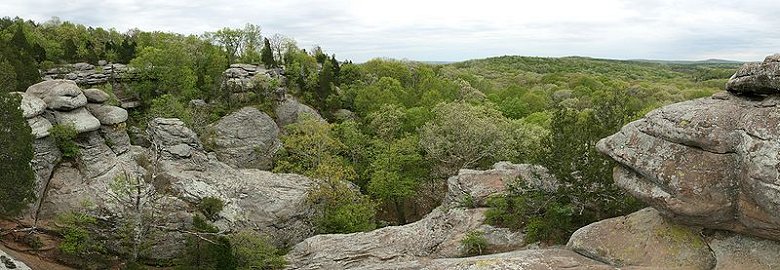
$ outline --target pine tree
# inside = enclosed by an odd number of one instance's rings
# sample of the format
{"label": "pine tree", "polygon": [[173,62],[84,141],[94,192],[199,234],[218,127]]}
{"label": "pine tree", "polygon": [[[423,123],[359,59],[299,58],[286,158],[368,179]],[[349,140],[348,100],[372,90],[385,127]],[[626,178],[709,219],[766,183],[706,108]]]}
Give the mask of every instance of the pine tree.
{"label": "pine tree", "polygon": [[333,84],[337,86],[341,85],[340,84],[340,65],[334,53],[330,59],[333,70]]}
{"label": "pine tree", "polygon": [[327,98],[331,95],[334,81],[334,73],[333,66],[330,61],[325,61],[319,74],[318,80],[319,84],[316,90],[317,105],[320,110],[324,110]]}
{"label": "pine tree", "polygon": [[261,51],[261,59],[263,63],[267,68],[272,67],[276,67],[278,66],[273,56],[270,43],[267,37],[264,40],[264,45]]}
{"label": "pine tree", "polygon": [[77,57],[77,53],[78,49],[75,43],[72,38],[67,38],[64,43],[63,46],[64,52],[63,59],[69,62],[73,62],[75,61]]}
{"label": "pine tree", "polygon": [[35,176],[30,163],[34,156],[34,152],[32,144],[34,139],[31,134],[31,130],[22,114],[19,104],[21,99],[19,95],[4,93],[0,93],[0,119],[3,119],[3,124],[0,128],[0,161],[0,185],[0,217],[14,217],[20,214],[23,209],[34,200]]}

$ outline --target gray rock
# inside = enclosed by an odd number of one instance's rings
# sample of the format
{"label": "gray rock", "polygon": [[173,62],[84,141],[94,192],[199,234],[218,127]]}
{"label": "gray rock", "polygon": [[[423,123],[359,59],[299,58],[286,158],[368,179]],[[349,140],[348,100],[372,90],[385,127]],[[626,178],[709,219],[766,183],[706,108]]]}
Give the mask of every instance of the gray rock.
{"label": "gray rock", "polygon": [[156,118],[149,122],[146,131],[149,139],[155,149],[159,149],[176,157],[181,157],[182,152],[186,147],[177,145],[181,144],[196,149],[203,149],[197,136],[197,134],[187,127],[181,120],[174,118]]}
{"label": "gray rock", "polygon": [[126,121],[128,118],[128,113],[125,109],[115,106],[104,104],[88,104],[86,107],[93,116],[99,120],[102,125],[112,125],[119,124]]}
{"label": "gray rock", "polygon": [[597,145],[597,149],[621,164],[615,169],[614,177],[616,184],[673,220],[685,224],[733,231],[771,239],[780,240],[780,158],[780,118],[773,96],[762,99],[733,96],[728,99],[704,98],[670,105],[648,113],[644,118],[626,125],[620,132],[602,140]]}
{"label": "gray rock", "polygon": [[84,71],[91,70],[95,69],[95,66],[91,64],[87,63],[76,63],[72,65],[73,68],[78,71]]}
{"label": "gray rock", "polygon": [[147,148],[151,146],[151,142],[149,140],[148,135],[146,131],[134,126],[130,126],[132,127],[127,128],[127,134],[129,135],[130,139],[131,145],[136,145]]}
{"label": "gray rock", "polygon": [[104,139],[106,143],[116,155],[120,155],[128,151],[130,147],[130,138],[126,130],[126,126],[123,122],[122,124],[112,125],[101,125],[99,131],[101,135]]}
{"label": "gray rock", "polygon": [[46,118],[39,116],[27,119],[27,122],[30,127],[32,131],[32,135],[37,139],[43,138],[49,136],[49,129],[53,126]]}
{"label": "gray rock", "polygon": [[500,162],[495,164],[493,169],[484,171],[478,170],[463,169],[459,171],[458,175],[451,177],[447,180],[448,192],[444,200],[443,204],[456,204],[471,203],[470,207],[482,207],[487,206],[487,201],[489,197],[505,193],[507,185],[516,185],[523,181],[530,187],[552,192],[556,190],[558,186],[557,180],[548,173],[547,169],[539,165],[521,164],[514,164],[506,162]]}
{"label": "gray rock", "polygon": [[233,166],[240,168],[254,168],[268,170],[272,168],[273,157],[282,144],[279,138],[279,129],[273,119],[266,114],[252,107],[245,107],[221,119],[217,122],[207,127],[203,139],[204,144],[208,146],[216,153],[219,160]]}
{"label": "gray rock", "polygon": [[34,217],[35,212],[42,199],[48,183],[56,166],[60,161],[62,157],[62,154],[56,145],[53,138],[49,137],[48,138],[38,139],[33,142],[35,156],[31,162],[31,164],[36,176],[36,202],[28,210],[30,213],[29,217]]}
{"label": "gray rock", "polygon": [[303,115],[308,115],[308,117],[312,117],[316,120],[321,122],[325,122],[325,121],[316,110],[304,104],[300,103],[293,98],[288,98],[276,106],[275,113],[277,117],[277,123],[279,127],[283,127],[289,124],[298,122],[300,120],[305,116]]}
{"label": "gray rock", "polygon": [[742,269],[761,270],[780,269],[780,257],[776,255],[780,253],[780,243],[775,241],[737,234],[725,232],[720,232],[708,237],[709,247],[713,252],[717,260],[717,264],[714,270]]}
{"label": "gray rock", "polygon": [[43,100],[49,109],[67,111],[75,109],[84,106],[87,102],[87,100],[83,93],[73,81],[65,80],[52,80],[38,83],[29,87],[26,92]]}
{"label": "gray rock", "polygon": [[117,165],[116,155],[96,130],[79,136],[76,141],[76,143],[79,147],[79,158],[78,160],[81,165],[81,171],[88,180],[105,174],[112,170]]}
{"label": "gray rock", "polygon": [[99,66],[104,66],[108,64],[109,63],[105,60],[99,60],[98,63]]}
{"label": "gray rock", "polygon": [[23,116],[29,119],[38,116],[43,113],[47,106],[45,102],[36,96],[23,92],[12,92],[18,94],[22,96],[21,104],[20,106],[23,112]]}
{"label": "gray rock", "polygon": [[57,124],[64,125],[73,125],[78,133],[83,133],[87,132],[94,131],[100,128],[100,121],[88,112],[86,108],[79,108],[74,110],[65,112],[61,111],[55,111],[54,114],[55,115]]}
{"label": "gray rock", "polygon": [[102,90],[94,88],[90,88],[90,89],[83,90],[84,94],[89,102],[94,103],[102,103],[107,101],[110,99],[110,95],[105,92]]}
{"label": "gray rock", "polygon": [[26,264],[14,258],[1,249],[0,250],[0,270],[32,270]]}
{"label": "gray rock", "polygon": [[748,63],[743,65],[729,80],[726,86],[726,90],[735,93],[750,95],[767,95],[780,93],[780,54],[774,54],[766,57],[763,63]]}
{"label": "gray rock", "polygon": [[[485,208],[449,208],[441,207],[434,210],[424,218],[416,222],[401,226],[390,226],[367,232],[343,234],[319,235],[309,238],[293,247],[286,257],[290,264],[289,269],[347,269],[363,267],[378,264],[386,264],[427,259],[460,257],[462,253],[460,242],[469,232],[479,230],[483,224]],[[522,246],[523,240],[522,235],[504,231],[496,230],[491,232],[489,240],[498,239],[505,239],[487,245],[500,245],[502,250],[516,249]],[[496,235],[504,232],[509,234],[503,236]]]}
{"label": "gray rock", "polygon": [[585,256],[620,267],[646,267],[660,269],[712,269],[715,265],[716,261],[706,242],[697,230],[681,225],[674,224],[664,220],[656,210],[651,208],[646,208],[629,215],[600,221],[579,229],[570,237],[567,247]]}
{"label": "gray rock", "polygon": [[[529,270],[567,269],[594,270],[619,269],[582,256],[569,250],[561,249],[539,249],[535,250],[524,250],[505,253],[463,258],[447,258],[425,259],[392,263],[379,263],[357,268],[364,270],[416,270],[420,269],[431,270],[444,270],[457,269],[504,270],[508,269]],[[291,267],[287,269],[321,269],[332,270],[345,268],[334,268],[324,267],[320,268],[316,267],[303,267],[299,268]]]}

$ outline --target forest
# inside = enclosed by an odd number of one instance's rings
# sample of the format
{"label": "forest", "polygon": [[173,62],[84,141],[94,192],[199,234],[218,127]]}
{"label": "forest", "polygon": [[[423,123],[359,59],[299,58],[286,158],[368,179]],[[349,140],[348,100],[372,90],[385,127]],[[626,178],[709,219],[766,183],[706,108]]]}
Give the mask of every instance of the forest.
{"label": "forest", "polygon": [[[576,229],[602,219],[628,214],[644,207],[642,203],[622,192],[611,182],[615,162],[595,150],[595,143],[659,106],[717,94],[741,63],[663,63],[570,57],[555,58],[502,56],[444,64],[377,58],[360,64],[340,58],[320,47],[300,48],[294,39],[280,34],[267,34],[257,25],[222,29],[195,36],[135,29],[122,33],[114,29],[95,28],[56,19],[41,23],[18,18],[1,18],[0,23],[0,102],[4,127],[16,127],[2,139],[21,138],[30,133],[26,125],[11,125],[10,121],[23,121],[13,91],[23,92],[41,79],[41,71],[73,63],[123,63],[134,69],[139,77],[127,88],[142,104],[130,110],[129,125],[144,130],[150,120],[159,117],[180,118],[205,141],[207,137],[206,126],[243,107],[251,106],[273,116],[272,99],[263,93],[278,87],[317,110],[327,122],[310,118],[282,127],[282,148],[273,162],[273,173],[294,173],[322,180],[310,193],[311,206],[322,210],[315,223],[319,234],[359,232],[414,222],[440,205],[447,188],[445,180],[463,169],[486,169],[500,161],[544,165],[561,184],[556,192],[519,188],[491,200],[486,222],[526,233],[527,243],[563,244]],[[200,238],[189,239],[187,252],[171,264],[183,269],[279,269],[285,264],[281,256],[287,247],[273,247],[251,233],[222,236],[214,234],[210,241],[196,245]],[[0,218],[13,220],[32,199],[33,175],[22,167],[30,161],[31,145],[11,145],[3,141],[3,151],[24,154],[4,155],[0,171],[0,186],[17,188],[0,190]],[[63,213],[61,252],[71,256],[70,265],[88,268],[83,262],[103,250],[101,240],[88,236],[95,218],[77,213]],[[284,78],[258,82],[258,91],[238,100],[220,91],[223,70],[236,63],[263,65],[267,69],[283,69]],[[193,220],[195,229],[208,233],[218,232],[206,217]],[[221,202],[204,202],[204,213],[221,209]],[[141,269],[143,262],[124,257],[129,269]],[[204,100],[209,107],[190,107],[191,100]],[[111,93],[110,84],[100,88]]]}

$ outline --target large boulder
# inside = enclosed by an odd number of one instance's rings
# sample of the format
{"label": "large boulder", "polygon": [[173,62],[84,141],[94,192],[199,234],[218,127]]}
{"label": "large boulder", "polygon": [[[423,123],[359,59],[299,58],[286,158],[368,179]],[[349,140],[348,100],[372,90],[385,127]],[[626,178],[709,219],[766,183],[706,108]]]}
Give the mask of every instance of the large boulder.
{"label": "large boulder", "polygon": [[29,87],[26,91],[26,93],[36,96],[44,101],[49,109],[67,111],[75,109],[86,105],[87,99],[75,82],[68,80],[51,80],[38,83]]}
{"label": "large boulder", "polygon": [[780,54],[775,54],[766,57],[762,63],[748,63],[743,65],[730,79],[727,84],[726,89],[731,92],[748,95],[759,95],[780,94]]}
{"label": "large boulder", "polygon": [[600,221],[579,229],[571,237],[567,246],[577,252],[588,257],[620,267],[636,266],[663,269],[712,269],[715,265],[716,261],[706,242],[697,230],[685,226],[672,223],[662,218],[658,212],[650,207],[628,215]]}
{"label": "large boulder", "polygon": [[89,113],[86,108],[80,108],[70,111],[55,111],[54,114],[57,124],[62,125],[72,125],[78,133],[84,133],[94,131],[99,129],[101,124],[99,120]]}
{"label": "large boulder", "polygon": [[709,247],[713,252],[718,264],[713,270],[747,269],[756,270],[761,270],[780,269],[780,242],[743,235],[725,232],[719,232],[707,237]]}
{"label": "large boulder", "polygon": [[43,100],[34,95],[24,92],[13,92],[19,94],[22,98],[20,106],[23,112],[23,116],[26,118],[32,118],[41,115],[44,111],[46,109],[47,105]]}
{"label": "large boulder", "polygon": [[523,164],[514,164],[507,162],[501,162],[494,164],[493,169],[484,171],[478,170],[463,169],[459,171],[458,175],[450,177],[447,181],[448,187],[448,191],[443,204],[450,204],[469,203],[471,207],[478,206],[487,206],[487,201],[489,197],[503,194],[508,186],[524,183],[527,187],[539,189],[549,192],[554,192],[558,186],[558,182],[549,173],[547,169],[539,165]]}
{"label": "large boulder", "polygon": [[153,142],[153,147],[162,151],[174,157],[186,158],[191,156],[193,150],[197,150],[202,149],[202,147],[196,133],[187,127],[182,120],[174,118],[156,118],[148,123],[147,132],[149,140]]}
{"label": "large boulder", "polygon": [[27,122],[31,129],[31,134],[37,139],[43,138],[49,135],[49,129],[53,126],[46,118],[39,116],[35,116],[35,117],[27,119]]}
{"label": "large boulder", "polygon": [[712,98],[704,98],[670,105],[648,113],[644,118],[626,125],[620,132],[602,140],[596,145],[599,150],[617,161],[620,165],[615,170],[614,176],[616,184],[655,208],[672,220],[686,224],[734,231],[772,239],[780,240],[780,170],[780,120],[776,97],[756,98],[719,94]]}
{"label": "large boulder", "polygon": [[279,128],[270,116],[252,107],[245,107],[221,119],[217,122],[207,127],[203,139],[203,143],[216,153],[218,159],[225,163],[238,168],[254,168],[268,170],[272,168],[273,157],[282,144],[279,138]]}
{"label": "large boulder", "polygon": [[325,122],[324,118],[314,109],[295,100],[294,98],[289,97],[276,106],[275,111],[277,119],[277,123],[279,127],[283,127],[289,124],[295,123],[303,119],[304,115],[311,117],[320,122]]}
{"label": "large boulder", "polygon": [[16,259],[1,249],[0,250],[0,270],[31,270],[31,268],[29,267],[24,263]]}
{"label": "large boulder", "polygon": [[108,101],[111,97],[111,96],[102,90],[94,88],[90,88],[90,89],[83,90],[83,92],[89,102],[94,103],[102,103]]}
{"label": "large boulder", "polygon": [[128,119],[128,113],[125,109],[115,106],[103,104],[88,104],[86,107],[91,114],[100,121],[101,125],[115,125],[124,122]]}
{"label": "large boulder", "polygon": [[117,155],[123,154],[129,150],[130,146],[130,140],[125,123],[114,125],[101,125],[100,130],[99,128],[100,135],[104,138],[106,145],[110,147],[113,152]]}

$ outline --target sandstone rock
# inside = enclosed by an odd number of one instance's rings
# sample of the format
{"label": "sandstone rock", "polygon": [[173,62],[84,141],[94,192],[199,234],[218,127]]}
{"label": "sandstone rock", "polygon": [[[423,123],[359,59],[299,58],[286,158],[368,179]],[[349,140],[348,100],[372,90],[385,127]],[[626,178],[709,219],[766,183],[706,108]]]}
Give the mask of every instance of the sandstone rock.
{"label": "sandstone rock", "polygon": [[448,188],[448,193],[444,200],[443,204],[459,204],[467,201],[473,205],[468,207],[487,206],[487,199],[492,196],[502,194],[506,189],[507,185],[515,185],[523,181],[530,187],[544,190],[549,192],[553,192],[557,189],[558,185],[557,181],[548,173],[547,169],[539,165],[521,164],[513,164],[506,162],[500,162],[495,164],[493,169],[485,171],[465,169],[460,170],[458,175],[451,177],[447,180]]}
{"label": "sandstone rock", "polygon": [[0,270],[32,270],[26,264],[12,257],[1,249],[0,250]]}
{"label": "sandstone rock", "polygon": [[776,255],[780,253],[780,243],[775,241],[737,234],[725,232],[719,232],[714,235],[708,237],[709,246],[717,259],[717,264],[714,270],[741,269],[750,269],[761,270],[780,269],[780,257]]}
{"label": "sandstone rock", "polygon": [[88,101],[88,102],[95,103],[102,103],[107,101],[110,99],[110,95],[105,92],[102,90],[94,88],[90,88],[83,91]]}
{"label": "sandstone rock", "polygon": [[780,53],[766,57],[763,63],[748,63],[743,65],[728,81],[726,88],[730,92],[749,95],[764,95],[780,93]]}
{"label": "sandstone rock", "polygon": [[[319,235],[309,238],[293,247],[286,257],[290,265],[289,269],[346,269],[364,267],[376,264],[382,264],[438,258],[448,258],[461,256],[460,242],[467,233],[478,229],[484,223],[484,208],[471,209],[463,208],[454,208],[448,209],[441,207],[434,210],[421,220],[407,225],[385,227],[373,231],[348,234]],[[510,240],[511,244],[503,243],[505,249],[515,249],[522,246],[522,237],[515,234],[516,239]],[[498,237],[492,236],[488,239],[495,239]]]}
{"label": "sandstone rock", "polygon": [[670,105],[648,113],[644,118],[627,125],[618,133],[602,140],[596,145],[599,150],[617,161],[621,165],[615,170],[614,177],[617,185],[657,209],[664,215],[679,223],[733,231],[771,239],[780,240],[780,174],[780,117],[773,96],[762,99],[734,96],[728,99],[704,98]]}
{"label": "sandstone rock", "polygon": [[282,144],[279,138],[279,129],[273,119],[266,114],[252,107],[247,107],[222,118],[217,122],[207,127],[205,132],[204,143],[215,151],[220,161],[239,168],[254,168],[268,170],[272,168],[273,157]]}
{"label": "sandstone rock", "polygon": [[122,124],[112,125],[101,125],[99,131],[101,135],[104,139],[106,143],[116,155],[120,155],[128,151],[130,146],[130,138],[126,130],[126,126],[123,122]]}
{"label": "sandstone rock", "polygon": [[35,156],[31,162],[31,164],[36,176],[36,202],[28,210],[32,214],[29,216],[33,217],[38,205],[43,197],[47,185],[51,177],[56,165],[61,161],[62,154],[51,137],[38,139],[33,142]]}
{"label": "sandstone rock", "polygon": [[23,112],[23,116],[26,118],[32,118],[38,116],[43,113],[47,106],[45,102],[36,96],[25,92],[12,92],[19,94],[22,98],[20,106]]}
{"label": "sandstone rock", "polygon": [[[421,259],[417,260],[391,263],[379,263],[365,266],[357,269],[370,270],[415,270],[419,269],[432,270],[471,269],[498,270],[512,269],[533,270],[566,269],[591,270],[619,269],[614,267],[595,261],[565,249],[540,249],[538,250],[524,250],[505,253],[463,258],[451,258]],[[320,269],[333,270],[346,268],[310,266],[304,267],[288,267],[288,269]]]}
{"label": "sandstone rock", "polygon": [[76,143],[79,147],[79,162],[81,165],[81,171],[87,179],[95,178],[106,173],[115,167],[117,163],[115,154],[96,130],[81,135],[77,138]]}
{"label": "sandstone rock", "polygon": [[55,111],[54,114],[55,115],[57,124],[64,125],[73,125],[78,133],[84,133],[96,130],[100,128],[100,121],[88,112],[86,108],[79,108],[74,110],[65,112],[59,111]]}
{"label": "sandstone rock", "polygon": [[96,67],[94,65],[87,63],[76,63],[71,66],[74,68],[74,69],[80,71],[92,70]]}
{"label": "sandstone rock", "polygon": [[32,131],[33,136],[37,139],[43,138],[49,136],[49,129],[53,126],[46,118],[39,116],[27,119],[27,122],[30,127]]}
{"label": "sandstone rock", "polygon": [[657,211],[651,208],[646,208],[629,215],[600,221],[579,229],[570,237],[567,247],[583,255],[618,267],[631,266],[648,267],[660,269],[712,269],[716,262],[707,244],[697,231],[688,227],[671,223],[663,219]]}
{"label": "sandstone rock", "polygon": [[145,130],[143,130],[135,126],[131,126],[127,128],[127,133],[130,138],[131,145],[136,145],[147,148],[151,146],[151,142],[149,140],[148,135]]}
{"label": "sandstone rock", "polygon": [[[186,148],[199,149],[203,149],[198,139],[197,134],[185,126],[185,125],[181,120],[173,118],[156,118],[149,122],[146,130],[149,140],[152,142],[153,146],[176,157],[187,151]],[[185,157],[189,157],[188,153]]]}
{"label": "sandstone rock", "polygon": [[277,117],[277,123],[279,127],[283,127],[289,124],[297,122],[302,119],[303,115],[308,115],[316,120],[321,122],[325,122],[325,121],[316,110],[304,104],[300,103],[292,98],[288,98],[279,104],[275,109],[275,113]]}
{"label": "sandstone rock", "polygon": [[115,106],[103,104],[88,104],[86,107],[93,116],[99,120],[102,125],[113,125],[118,124],[124,122],[128,119],[128,113],[125,109]]}
{"label": "sandstone rock", "polygon": [[83,106],[87,103],[87,99],[77,85],[73,81],[65,80],[52,80],[50,81],[45,81],[31,86],[27,89],[26,93],[33,95],[43,100],[47,105],[49,109],[67,111],[75,109]]}

